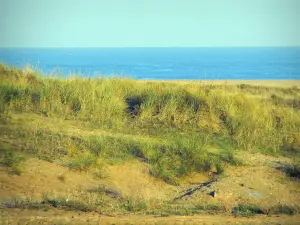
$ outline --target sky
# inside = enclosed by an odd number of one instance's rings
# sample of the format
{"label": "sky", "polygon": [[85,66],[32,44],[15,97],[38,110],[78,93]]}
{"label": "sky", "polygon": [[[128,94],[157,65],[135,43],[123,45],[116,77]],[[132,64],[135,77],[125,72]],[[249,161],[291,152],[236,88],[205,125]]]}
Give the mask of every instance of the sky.
{"label": "sky", "polygon": [[193,47],[266,46],[300,46],[300,0],[0,0],[0,47]]}

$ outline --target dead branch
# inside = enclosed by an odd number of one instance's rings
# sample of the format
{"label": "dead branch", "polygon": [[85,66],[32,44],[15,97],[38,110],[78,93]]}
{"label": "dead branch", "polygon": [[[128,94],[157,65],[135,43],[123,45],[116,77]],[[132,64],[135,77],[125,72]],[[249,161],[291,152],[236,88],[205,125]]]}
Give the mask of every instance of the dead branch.
{"label": "dead branch", "polygon": [[195,187],[187,189],[188,190],[181,191],[186,193],[184,193],[184,194],[177,197],[173,199],[173,201],[183,198],[183,197],[192,195],[194,192],[204,187],[210,187],[212,183],[213,183],[219,180],[220,179],[212,179],[212,180],[204,182],[205,183],[202,183],[199,185]]}

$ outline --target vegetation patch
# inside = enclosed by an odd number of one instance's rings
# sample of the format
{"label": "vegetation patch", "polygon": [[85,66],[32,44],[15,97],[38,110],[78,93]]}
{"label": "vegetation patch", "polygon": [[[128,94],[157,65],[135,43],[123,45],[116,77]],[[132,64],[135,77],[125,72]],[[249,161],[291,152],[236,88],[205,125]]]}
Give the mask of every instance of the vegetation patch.
{"label": "vegetation patch", "polygon": [[91,154],[87,152],[85,153],[79,154],[75,156],[75,157],[70,160],[69,165],[70,168],[75,170],[82,171],[86,171],[92,166],[96,163],[97,158]]}
{"label": "vegetation patch", "polygon": [[218,213],[222,213],[226,212],[226,207],[225,209],[224,205],[218,204],[199,204],[195,206],[196,209],[207,212],[213,214]]}
{"label": "vegetation patch", "polygon": [[29,198],[23,198],[25,199],[19,198],[13,198],[7,201],[2,203],[3,206],[9,208],[13,208],[30,209],[39,209],[44,208],[40,201],[31,199]]}
{"label": "vegetation patch", "polygon": [[286,165],[283,169],[286,173],[287,175],[291,177],[300,179],[300,165],[298,164],[290,164]]}
{"label": "vegetation patch", "polygon": [[277,205],[269,208],[268,213],[269,214],[282,214],[291,215],[298,214],[300,211],[299,207],[295,206],[284,205],[280,204],[281,205]]}
{"label": "vegetation patch", "polygon": [[249,217],[253,216],[257,214],[266,214],[266,213],[263,209],[256,205],[243,204],[239,204],[232,209],[232,214],[237,217]]}
{"label": "vegetation patch", "polygon": [[132,198],[129,198],[125,200],[124,201],[122,205],[125,210],[131,212],[136,212],[143,211],[147,210],[148,206],[146,201],[141,200],[139,201]]}
{"label": "vegetation patch", "polygon": [[3,153],[2,159],[0,163],[0,165],[1,165],[5,166],[9,168],[8,173],[12,174],[21,175],[21,174],[23,171],[22,165],[21,165],[24,160],[25,160],[24,157],[18,156],[13,150],[9,149],[5,149],[0,151]]}
{"label": "vegetation patch", "polygon": [[[197,173],[205,173],[223,176],[229,166],[238,166],[248,162],[246,157],[241,160],[235,156],[238,151],[257,151],[267,154],[282,155],[298,157],[300,153],[300,114],[299,109],[300,89],[296,87],[290,88],[274,88],[245,85],[234,86],[222,85],[206,85],[198,83],[181,84],[157,82],[142,82],[124,78],[89,78],[75,77],[68,79],[41,76],[35,72],[1,66],[0,89],[0,134],[2,139],[8,141],[13,148],[23,151],[48,162],[66,166],[75,171],[91,171],[96,179],[105,180],[105,165],[117,164],[133,158],[142,161],[150,175],[172,185],[180,185],[184,177]],[[43,199],[46,205],[56,207],[72,208],[84,211],[89,211],[101,206],[103,196],[115,201],[120,210],[131,212],[152,211],[150,202],[125,195],[118,199],[118,194],[104,190],[85,192],[86,196],[92,195],[91,199],[87,199],[83,196],[76,198],[53,198]],[[168,205],[160,211],[168,214],[189,215],[206,211],[210,213],[223,212],[224,208],[219,205],[193,205],[186,208],[167,208],[169,203],[162,200],[161,204]],[[12,173],[21,174],[23,159],[14,151],[1,152],[1,165],[10,169]],[[250,216],[266,212],[259,207],[241,204],[231,209],[234,216]],[[299,168],[298,163],[281,168],[291,177],[299,178]],[[55,181],[61,181],[60,185],[66,185],[69,180],[62,174],[56,174]],[[282,206],[269,212],[295,212],[295,209]]]}
{"label": "vegetation patch", "polygon": [[85,212],[96,211],[97,209],[97,207],[92,205],[89,205],[83,202],[84,201],[71,200],[64,198],[50,198],[46,196],[46,198],[45,196],[42,202],[41,200],[41,204],[47,204],[53,207],[58,208],[62,208],[72,210],[81,211]]}

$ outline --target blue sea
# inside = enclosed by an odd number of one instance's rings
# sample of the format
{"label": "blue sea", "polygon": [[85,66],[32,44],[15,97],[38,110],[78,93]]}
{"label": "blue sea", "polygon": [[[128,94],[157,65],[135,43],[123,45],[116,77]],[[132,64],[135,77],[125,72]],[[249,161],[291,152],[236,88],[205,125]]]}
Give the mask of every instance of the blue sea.
{"label": "blue sea", "polygon": [[185,79],[189,80],[206,79],[261,79],[265,80],[272,79],[300,79],[300,47],[222,47],[202,48],[197,48],[39,48],[0,48],[0,62],[18,67],[23,67],[30,65],[42,73],[46,75],[50,73],[54,75],[67,76],[75,73],[81,76],[87,76],[91,77],[100,75],[105,76],[124,76],[139,79],[169,80],[176,79]]}

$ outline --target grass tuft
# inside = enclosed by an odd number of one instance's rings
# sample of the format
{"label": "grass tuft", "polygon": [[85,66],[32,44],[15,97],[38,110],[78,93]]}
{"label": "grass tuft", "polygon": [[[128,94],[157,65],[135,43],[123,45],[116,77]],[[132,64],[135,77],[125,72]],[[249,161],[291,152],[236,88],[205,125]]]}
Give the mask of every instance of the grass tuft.
{"label": "grass tuft", "polygon": [[82,171],[86,171],[96,163],[97,159],[96,157],[91,154],[87,152],[88,153],[84,153],[76,155],[75,157],[70,160],[69,165],[70,168],[76,170]]}
{"label": "grass tuft", "polygon": [[248,217],[255,216],[257,214],[265,214],[265,211],[258,206],[257,205],[243,204],[239,204],[232,209],[232,214],[237,217]]}
{"label": "grass tuft", "polygon": [[4,155],[2,160],[0,163],[0,164],[9,168],[8,173],[11,174],[19,175],[20,176],[22,174],[23,170],[21,163],[24,161],[24,158],[17,155],[13,150],[7,149],[5,150],[4,151]]}
{"label": "grass tuft", "polygon": [[268,214],[272,215],[270,214],[282,214],[291,215],[298,214],[300,211],[299,207],[293,206],[284,205],[280,204],[281,205],[277,205],[269,208],[268,213]]}

